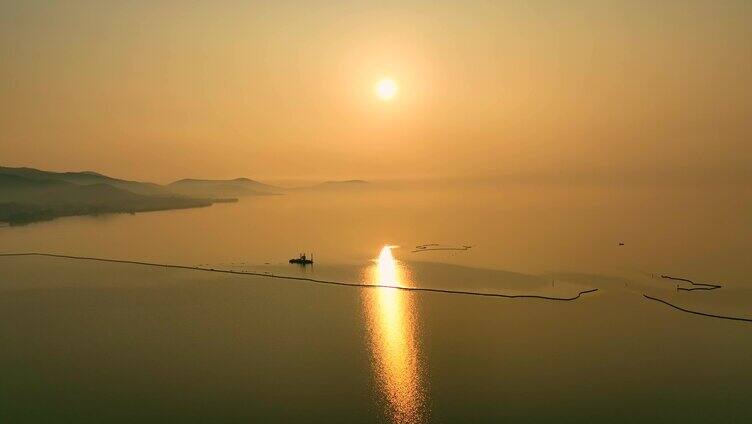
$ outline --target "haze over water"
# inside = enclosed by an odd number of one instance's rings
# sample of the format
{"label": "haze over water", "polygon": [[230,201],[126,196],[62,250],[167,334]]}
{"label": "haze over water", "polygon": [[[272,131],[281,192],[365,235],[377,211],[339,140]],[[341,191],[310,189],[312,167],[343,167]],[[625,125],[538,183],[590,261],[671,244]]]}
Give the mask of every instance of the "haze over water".
{"label": "haze over water", "polygon": [[[279,264],[299,252],[313,252],[318,264],[360,265],[375,257],[383,244],[398,245],[395,254],[405,260],[432,261],[537,274],[564,271],[623,275],[637,271],[688,274],[702,279],[746,282],[746,246],[752,231],[746,223],[752,209],[752,195],[748,187],[734,185],[670,186],[571,184],[539,184],[435,181],[430,183],[373,183],[368,189],[304,192],[247,198],[236,204],[217,204],[208,208],[139,214],[65,218],[21,227],[1,229],[0,248],[5,251],[37,251],[185,264]],[[464,252],[448,251],[412,252],[417,245],[432,243],[454,246],[469,245],[473,248]]]}

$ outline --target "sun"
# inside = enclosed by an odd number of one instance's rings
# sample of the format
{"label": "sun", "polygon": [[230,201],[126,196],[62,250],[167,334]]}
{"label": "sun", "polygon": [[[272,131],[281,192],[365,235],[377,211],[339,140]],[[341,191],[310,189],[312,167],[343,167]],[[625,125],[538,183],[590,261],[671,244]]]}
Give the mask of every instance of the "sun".
{"label": "sun", "polygon": [[398,86],[394,80],[390,78],[383,78],[377,82],[374,88],[375,93],[380,100],[384,101],[388,101],[393,99],[396,95],[398,91]]}

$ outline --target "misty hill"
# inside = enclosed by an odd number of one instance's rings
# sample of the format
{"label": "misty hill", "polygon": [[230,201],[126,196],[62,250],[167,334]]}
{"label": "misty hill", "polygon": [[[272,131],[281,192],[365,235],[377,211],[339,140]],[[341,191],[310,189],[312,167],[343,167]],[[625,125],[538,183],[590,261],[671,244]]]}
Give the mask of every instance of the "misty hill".
{"label": "misty hill", "polygon": [[0,173],[0,203],[15,201],[26,201],[38,198],[47,192],[52,191],[74,185],[63,181],[47,180],[33,180],[14,175],[8,175]]}
{"label": "misty hill", "polygon": [[107,176],[94,172],[89,171],[79,172],[54,172],[22,167],[18,168],[6,167],[0,167],[0,175],[12,175],[35,181],[60,181],[80,185],[105,184],[139,194],[150,195],[155,195],[159,194],[164,195],[170,193],[162,186],[154,183],[130,181]]}
{"label": "misty hill", "polygon": [[172,183],[167,186],[173,193],[189,196],[200,197],[239,197],[275,194],[279,193],[282,189],[246,178],[239,178],[230,180],[183,179]]}
{"label": "misty hill", "polygon": [[356,180],[349,180],[327,181],[307,188],[309,189],[318,190],[328,190],[359,189],[366,188],[370,187],[370,183],[363,180]]}
{"label": "misty hill", "polygon": [[341,180],[327,181],[320,184],[320,185],[325,186],[364,186],[370,183],[364,180],[352,179],[354,180]]}
{"label": "misty hill", "polygon": [[[57,217],[79,215],[90,215],[127,212],[131,213],[208,206],[212,204],[213,200],[189,198],[172,195],[146,195],[136,193],[104,183],[87,184],[81,185],[61,180],[38,179],[21,177],[15,173],[4,173],[5,168],[0,168],[0,221],[16,224],[20,224],[53,219]],[[43,174],[32,173],[37,178]]]}

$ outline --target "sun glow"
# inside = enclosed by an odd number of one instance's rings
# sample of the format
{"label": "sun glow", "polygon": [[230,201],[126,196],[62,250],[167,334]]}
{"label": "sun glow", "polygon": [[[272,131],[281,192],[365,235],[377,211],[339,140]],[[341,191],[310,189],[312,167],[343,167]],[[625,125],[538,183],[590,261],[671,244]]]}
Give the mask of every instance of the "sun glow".
{"label": "sun glow", "polygon": [[379,80],[375,86],[375,92],[378,98],[383,101],[388,101],[394,98],[397,94],[398,90],[398,86],[394,80],[390,78],[385,78],[380,80]]}
{"label": "sun glow", "polygon": [[399,286],[400,282],[397,273],[397,266],[391,250],[392,246],[384,246],[379,255],[377,262],[377,278],[378,284],[394,286]]}

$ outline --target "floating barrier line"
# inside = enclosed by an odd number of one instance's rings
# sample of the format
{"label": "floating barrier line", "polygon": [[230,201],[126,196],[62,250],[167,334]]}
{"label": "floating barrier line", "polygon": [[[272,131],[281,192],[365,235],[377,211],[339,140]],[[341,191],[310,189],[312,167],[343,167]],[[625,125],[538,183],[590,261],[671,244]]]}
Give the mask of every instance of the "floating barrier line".
{"label": "floating barrier line", "polygon": [[716,289],[720,287],[692,287],[688,288],[682,287],[677,287],[677,290],[688,291],[704,290],[705,291],[715,290]]}
{"label": "floating barrier line", "polygon": [[469,250],[474,246],[466,245],[443,245],[436,243],[430,243],[428,244],[418,245],[410,252],[415,253],[429,251],[465,251]]}
{"label": "floating barrier line", "polygon": [[597,288],[581,291],[575,296],[566,298],[535,295],[514,295],[495,293],[430,288],[406,287],[378,284],[352,283],[315,279],[311,278],[277,275],[258,272],[224,270],[208,268],[147,262],[78,256],[35,252],[33,253],[0,253],[0,257],[37,256],[116,263],[131,264],[148,266],[189,270],[253,276],[311,282],[321,284],[365,288],[388,288],[405,291],[427,292],[464,295],[487,297],[516,298],[536,299],[560,301],[573,301],[579,299],[582,295],[598,291]]}
{"label": "floating barrier line", "polygon": [[[684,278],[674,277],[667,275],[661,275],[661,278],[679,281],[687,282],[693,285],[698,286],[706,287],[705,290],[711,290],[723,287],[721,285],[701,283],[695,283],[694,281]],[[690,291],[695,290],[698,288],[692,289],[680,288],[678,289]]]}
{"label": "floating barrier line", "polygon": [[413,250],[410,252],[414,253],[430,251],[466,251],[470,250],[469,248],[465,248],[459,247],[460,248],[448,247],[444,247],[434,248],[430,247],[428,248],[421,248]]}
{"label": "floating barrier line", "polygon": [[652,297],[646,294],[642,294],[645,298],[665,304],[673,308],[684,312],[702,316],[730,320],[746,322],[752,323],[752,319],[746,318],[726,316],[706,313],[686,309],[670,303],[664,300],[658,298]]}

